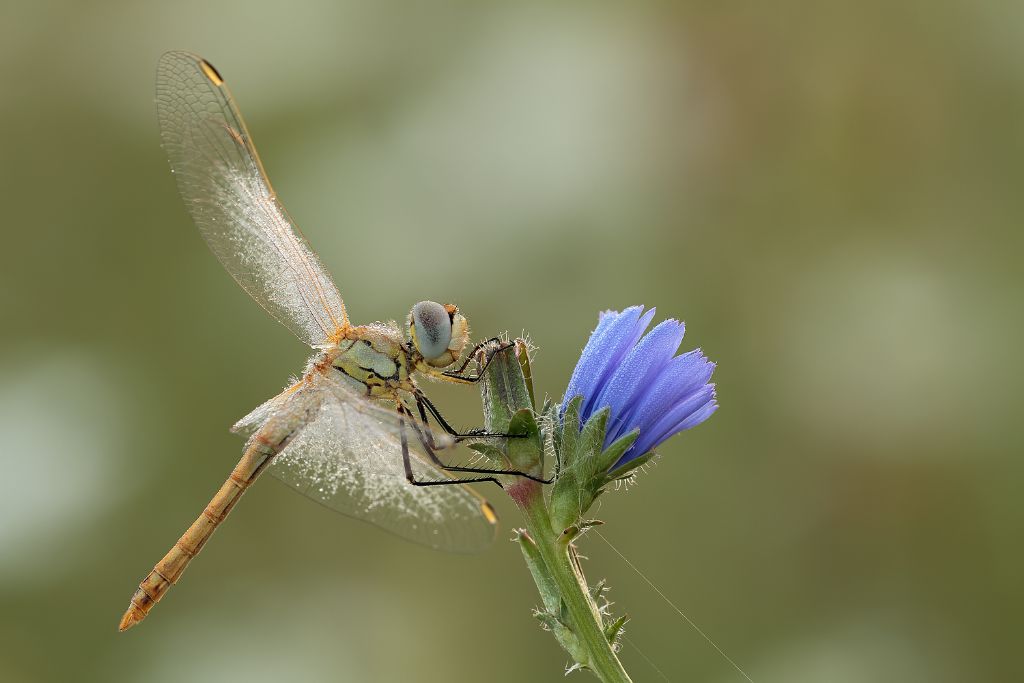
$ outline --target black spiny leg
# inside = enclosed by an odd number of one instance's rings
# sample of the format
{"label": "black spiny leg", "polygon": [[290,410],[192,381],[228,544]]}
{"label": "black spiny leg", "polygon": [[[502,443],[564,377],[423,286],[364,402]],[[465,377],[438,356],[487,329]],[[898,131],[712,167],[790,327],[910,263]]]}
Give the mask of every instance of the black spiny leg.
{"label": "black spiny leg", "polygon": [[432,415],[437,423],[446,433],[454,438],[456,442],[468,439],[509,438],[523,438],[525,434],[510,434],[484,431],[483,429],[472,429],[467,432],[461,433],[454,429],[441,414],[434,404],[424,395],[418,392],[414,393],[421,420],[425,424],[429,424],[426,411]]}
{"label": "black spiny leg", "polygon": [[[494,337],[476,345],[468,355],[466,359],[460,367],[453,371],[440,373],[442,377],[458,382],[467,383],[475,383],[481,380],[485,371],[493,358],[497,353],[505,351],[516,346],[511,342],[504,342],[499,337]],[[466,369],[469,364],[484,347],[496,342],[502,345],[488,353],[484,361],[475,375],[470,375],[464,374]]]}
{"label": "black spiny leg", "polygon": [[[477,474],[512,476],[520,476],[544,484],[550,484],[554,480],[546,479],[517,470],[501,470],[486,468],[479,468],[459,466],[448,466],[439,459],[434,451],[435,445],[428,429],[421,429],[420,424],[426,425],[425,414],[423,423],[418,422],[403,404],[399,404],[399,413],[409,418],[410,423],[417,434],[426,454],[434,464],[444,471]],[[502,487],[501,483],[492,476],[483,478],[463,480],[463,484],[479,481],[492,481]],[[422,405],[419,410],[423,410]]]}
{"label": "black spiny leg", "polygon": [[[399,414],[400,434],[403,464],[407,481],[412,485],[425,487],[429,486],[452,485],[486,482],[492,482],[503,488],[500,482],[492,476],[463,479],[451,479],[428,481],[417,480],[412,470],[410,453],[405,428],[406,424],[405,417],[409,414],[400,406],[398,410]],[[421,443],[434,461],[440,463],[430,448],[426,443],[419,429],[414,426]],[[415,418],[409,416],[411,424],[415,425]]]}

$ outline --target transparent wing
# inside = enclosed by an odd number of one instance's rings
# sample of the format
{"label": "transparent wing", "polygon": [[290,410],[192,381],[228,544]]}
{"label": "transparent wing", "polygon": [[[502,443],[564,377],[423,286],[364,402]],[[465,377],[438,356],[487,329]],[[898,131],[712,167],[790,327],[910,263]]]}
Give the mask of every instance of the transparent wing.
{"label": "transparent wing", "polygon": [[241,287],[274,317],[311,346],[321,346],[348,324],[344,304],[329,274],[293,223],[271,187],[237,106],[220,76],[211,65],[195,55],[183,52],[168,52],[159,59],[156,83],[156,98],[162,143],[187,208],[210,248]]}
{"label": "transparent wing", "polygon": [[[405,477],[401,439],[403,426],[396,412],[369,401],[328,376],[315,377],[314,384],[297,391],[289,390],[265,404],[235,425],[236,431],[250,431],[260,424],[272,424],[278,415],[305,414],[305,424],[295,432],[269,468],[270,473],[301,493],[334,510],[370,522],[400,536],[436,549],[467,553],[481,550],[491,544],[498,528],[493,510],[481,496],[465,485],[419,487],[409,484]],[[452,479],[426,459],[417,432],[406,424],[405,431],[409,445],[413,472],[417,480]],[[439,449],[453,444],[450,438],[441,435],[433,435]]]}
{"label": "transparent wing", "polygon": [[446,433],[436,431],[418,421],[415,428],[402,422],[394,407],[365,398],[365,385],[342,374],[327,370],[294,382],[279,394],[266,401],[241,418],[232,426],[231,432],[249,436],[262,428],[282,434],[294,431],[303,423],[309,422],[311,418],[298,419],[299,415],[308,414],[326,400],[338,401],[375,424],[375,429],[382,431],[399,440],[405,434],[410,443],[410,450],[415,456],[427,460],[420,445],[417,431],[430,438],[435,450],[442,450],[454,446],[454,440]]}

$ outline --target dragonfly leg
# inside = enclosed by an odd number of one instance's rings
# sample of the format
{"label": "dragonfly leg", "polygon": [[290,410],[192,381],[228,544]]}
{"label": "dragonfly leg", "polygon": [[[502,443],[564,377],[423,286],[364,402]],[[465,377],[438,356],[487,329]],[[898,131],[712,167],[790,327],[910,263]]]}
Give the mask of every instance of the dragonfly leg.
{"label": "dragonfly leg", "polygon": [[[457,485],[470,483],[493,482],[501,488],[504,488],[499,480],[493,476],[462,479],[426,480],[417,480],[412,469],[408,440],[405,428],[406,424],[405,418],[408,414],[400,408],[399,412],[401,445],[404,470],[407,481],[414,486],[423,486]],[[444,467],[433,453],[432,449],[427,445],[425,439],[418,429],[414,428],[422,444],[431,457],[439,466]],[[410,424],[414,424],[416,420],[409,415]]]}
{"label": "dragonfly leg", "polygon": [[495,343],[504,345],[508,344],[498,337],[493,337],[475,345],[466,356],[462,364],[457,369],[444,374],[459,375],[463,375],[470,362],[472,362],[478,353],[487,346]]}
{"label": "dragonfly leg", "polygon": [[[523,438],[525,434],[513,434],[494,432],[488,432],[482,429],[473,429],[460,433],[451,426],[432,402],[423,394],[416,392],[414,395],[422,422],[428,425],[427,409],[441,428],[449,435],[453,437],[458,441],[469,439],[508,438]],[[430,446],[434,446],[432,440]]]}
{"label": "dragonfly leg", "polygon": [[[425,452],[432,462],[444,471],[465,473],[510,476],[520,476],[544,484],[551,484],[553,480],[540,477],[522,471],[447,465],[437,457],[433,440],[428,430],[422,430],[419,423],[405,405],[399,404],[398,410],[401,415],[409,418],[409,422],[415,432]],[[453,483],[470,483],[480,481],[492,481],[500,486],[502,485],[493,476],[480,479],[465,479]],[[405,442],[404,418],[402,424],[403,452],[407,451],[407,446]],[[407,469],[407,478],[411,477],[411,470]],[[423,410],[422,405],[419,410]]]}
{"label": "dragonfly leg", "polygon": [[[472,384],[481,380],[489,364],[496,354],[515,347],[514,342],[506,342],[497,337],[494,337],[476,345],[469,354],[461,366],[453,371],[439,373],[435,376],[441,379],[462,384]],[[476,358],[477,354],[489,345],[496,343],[500,345],[485,354],[485,358],[475,374],[465,374],[466,369],[471,361]]]}

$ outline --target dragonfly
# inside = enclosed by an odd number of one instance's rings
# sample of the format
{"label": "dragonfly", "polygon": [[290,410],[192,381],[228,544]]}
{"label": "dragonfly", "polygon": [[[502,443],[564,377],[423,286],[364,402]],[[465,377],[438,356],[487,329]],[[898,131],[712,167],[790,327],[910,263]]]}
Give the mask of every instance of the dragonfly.
{"label": "dragonfly", "polygon": [[479,380],[495,353],[507,350],[514,343],[492,338],[469,349],[469,322],[456,305],[422,301],[412,307],[403,330],[394,322],[353,326],[334,281],[285,210],[271,186],[236,103],[216,68],[199,56],[175,50],[160,57],[156,80],[156,99],[162,144],[186,207],[207,244],[240,286],[270,314],[315,350],[300,378],[237,422],[231,430],[248,436],[241,459],[200,515],[139,584],[118,626],[122,632],[143,620],[177,580],[264,469],[299,492],[336,511],[371,522],[398,535],[436,549],[471,553],[485,548],[496,536],[498,518],[492,506],[466,483],[499,482],[498,475],[521,476],[544,482],[538,475],[508,469],[445,465],[437,453],[463,440],[507,437],[479,430],[457,433],[418,386],[417,376],[469,385]]}

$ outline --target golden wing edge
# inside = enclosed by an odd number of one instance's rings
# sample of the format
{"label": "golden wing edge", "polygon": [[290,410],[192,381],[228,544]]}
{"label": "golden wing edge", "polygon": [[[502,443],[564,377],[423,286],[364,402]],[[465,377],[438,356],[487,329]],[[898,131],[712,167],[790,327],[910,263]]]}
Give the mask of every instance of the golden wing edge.
{"label": "golden wing edge", "polygon": [[[279,322],[302,340],[315,348],[326,346],[340,339],[351,326],[345,305],[334,280],[317,253],[280,200],[268,176],[251,134],[232,93],[225,80],[213,64],[198,54],[183,50],[172,50],[163,53],[158,60],[157,71],[158,100],[161,87],[170,88],[174,79],[166,78],[167,85],[161,85],[165,70],[170,73],[172,62],[187,62],[196,68],[219,95],[238,128],[227,131],[230,136],[251,160],[274,208],[280,213],[298,243],[306,249],[312,257],[314,263],[310,264],[304,254],[298,253],[292,258],[300,260],[302,267],[295,272],[303,274],[306,282],[317,294],[320,309],[332,325],[333,330],[318,324],[323,333],[323,340],[313,340],[296,330],[291,323],[270,309],[225,262],[221,263],[239,286],[271,317]],[[334,290],[340,320],[327,302],[329,297],[323,291],[320,274]],[[162,118],[158,116],[158,124],[162,129],[165,125]],[[188,209],[188,198],[183,195]],[[207,235],[201,230],[205,240]],[[314,319],[320,319],[314,314]]]}

